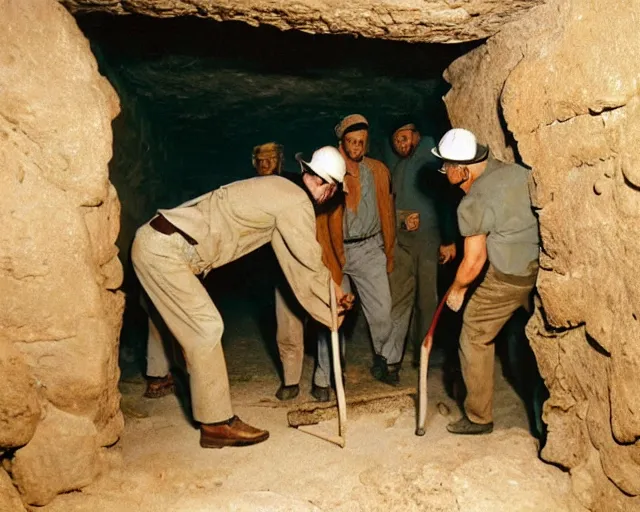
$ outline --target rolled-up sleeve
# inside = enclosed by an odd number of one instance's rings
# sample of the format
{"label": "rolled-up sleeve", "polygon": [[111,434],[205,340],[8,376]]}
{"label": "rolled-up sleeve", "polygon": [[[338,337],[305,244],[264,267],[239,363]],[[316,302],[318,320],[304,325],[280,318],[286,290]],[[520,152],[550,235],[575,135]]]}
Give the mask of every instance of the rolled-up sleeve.
{"label": "rolled-up sleeve", "polygon": [[271,243],[280,265],[295,295],[303,307],[313,318],[327,326],[331,326],[331,316],[329,306],[330,297],[329,292],[330,274],[323,262],[321,248],[316,238],[316,223],[315,214],[310,201],[305,201],[297,207],[279,213],[276,218],[276,224]]}

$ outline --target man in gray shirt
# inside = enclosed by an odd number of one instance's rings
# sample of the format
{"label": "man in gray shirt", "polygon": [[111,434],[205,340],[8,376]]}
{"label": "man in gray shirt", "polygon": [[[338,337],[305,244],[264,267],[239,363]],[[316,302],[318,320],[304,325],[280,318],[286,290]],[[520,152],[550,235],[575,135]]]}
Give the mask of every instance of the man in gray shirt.
{"label": "man in gray shirt", "polygon": [[455,220],[456,206],[449,193],[449,185],[445,177],[434,171],[440,166],[440,162],[430,151],[436,141],[430,136],[422,136],[414,123],[400,124],[394,132],[391,140],[397,159],[390,167],[395,198],[397,246],[394,261],[394,269],[389,278],[391,287],[393,328],[389,340],[382,351],[389,365],[389,383],[399,384],[399,373],[406,339],[413,352],[414,362],[418,363],[420,348],[437,306],[437,285],[438,263],[445,264],[456,258],[457,225]]}
{"label": "man in gray shirt", "polygon": [[463,418],[447,426],[448,431],[457,434],[483,434],[493,431],[492,411],[494,372],[494,338],[517,309],[522,306],[530,310],[530,294],[535,284],[538,268],[539,238],[537,221],[532,211],[528,185],[528,170],[519,165],[500,162],[490,157],[487,147],[477,144],[474,134],[467,130],[456,128],[447,132],[432,152],[443,161],[443,171],[451,184],[459,187],[466,193],[457,210],[460,232],[465,237],[464,256],[448,294],[447,305],[456,312],[461,308],[468,288],[481,272],[488,259],[489,265],[485,277],[470,298],[465,310],[459,348],[463,376],[467,391]]}
{"label": "man in gray shirt", "polygon": [[[340,151],[346,163],[346,173],[344,181],[345,200],[317,216],[317,237],[323,250],[323,261],[332,273],[334,281],[351,290],[352,284],[358,294],[361,306],[369,327],[374,351],[374,363],[370,371],[375,379],[386,381],[389,371],[388,364],[383,352],[389,338],[392,326],[391,309],[391,298],[388,275],[393,269],[393,251],[395,243],[395,224],[389,171],[382,162],[367,157],[369,126],[367,119],[359,114],[352,114],[342,119],[335,129]],[[318,339],[318,357],[311,394],[320,401],[328,401],[330,397],[330,383],[331,363],[328,331],[322,330]]]}

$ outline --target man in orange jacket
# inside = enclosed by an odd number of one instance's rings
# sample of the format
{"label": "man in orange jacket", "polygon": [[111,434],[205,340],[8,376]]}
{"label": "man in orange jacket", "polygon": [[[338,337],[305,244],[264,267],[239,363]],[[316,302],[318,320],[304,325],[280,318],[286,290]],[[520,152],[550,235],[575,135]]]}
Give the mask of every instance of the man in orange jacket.
{"label": "man in orange jacket", "polygon": [[[345,291],[351,291],[352,285],[356,289],[370,330],[375,356],[371,371],[374,377],[385,382],[394,383],[398,375],[391,375],[382,350],[391,333],[391,299],[388,276],[393,267],[393,254],[395,239],[394,209],[391,191],[389,170],[383,163],[365,156],[368,144],[369,124],[366,118],[359,114],[353,114],[344,118],[334,129],[339,142],[339,149],[346,162],[347,172],[344,182],[345,201],[329,211],[319,214],[317,220],[318,239],[323,249],[323,258],[336,283],[340,283]],[[329,337],[325,330],[319,335],[317,365],[311,394],[320,401],[328,401],[330,397],[330,370]],[[342,351],[344,351],[344,341],[342,337]]]}

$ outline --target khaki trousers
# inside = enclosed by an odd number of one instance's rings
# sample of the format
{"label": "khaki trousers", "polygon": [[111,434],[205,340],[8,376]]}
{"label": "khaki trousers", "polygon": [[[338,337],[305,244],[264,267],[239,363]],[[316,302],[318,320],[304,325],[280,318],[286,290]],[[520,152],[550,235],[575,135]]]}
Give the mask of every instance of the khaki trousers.
{"label": "khaki trousers", "polygon": [[[202,423],[211,423],[227,420],[233,416],[226,365],[221,344],[223,329],[222,318],[205,289],[195,276],[205,269],[205,264],[191,245],[179,234],[165,235],[156,231],[147,224],[137,230],[131,252],[134,269],[141,283],[155,307],[183,350],[190,378],[191,399],[194,419]],[[153,373],[164,372],[168,369],[167,357],[157,332],[153,332],[149,338],[149,343],[158,343],[151,348],[150,361],[153,367],[148,370]]]}
{"label": "khaki trousers", "polygon": [[281,277],[283,281],[276,286],[275,295],[275,304],[277,325],[276,338],[279,353],[283,369],[284,385],[289,386],[299,384],[302,374],[304,354],[304,321],[306,313],[295,297],[285,278]]}
{"label": "khaki trousers", "polygon": [[530,310],[530,295],[537,277],[537,261],[530,264],[530,274],[526,276],[515,276],[503,274],[490,265],[485,277],[470,299],[464,312],[459,351],[462,373],[467,390],[467,394],[464,404],[465,413],[470,420],[476,423],[484,424],[492,422],[495,348],[493,340],[516,310],[520,307]]}
{"label": "khaki trousers", "polygon": [[393,327],[390,335],[380,354],[387,359],[388,364],[396,364],[402,361],[406,339],[413,352],[415,361],[419,361],[421,344],[430,326],[437,304],[437,282],[439,237],[437,233],[410,233],[398,230],[397,235],[397,243],[394,252],[394,268],[389,278],[392,302],[392,315]]}
{"label": "khaki trousers", "polygon": [[146,375],[150,377],[164,377],[168,375],[170,371],[170,363],[167,352],[170,348],[166,347],[164,343],[164,339],[160,333],[155,321],[149,315],[148,322],[147,359],[147,366]]}

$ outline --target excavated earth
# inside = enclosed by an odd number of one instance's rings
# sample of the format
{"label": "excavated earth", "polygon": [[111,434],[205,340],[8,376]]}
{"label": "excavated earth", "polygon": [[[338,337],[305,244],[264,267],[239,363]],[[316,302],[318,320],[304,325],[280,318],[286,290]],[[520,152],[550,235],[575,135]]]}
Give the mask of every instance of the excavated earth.
{"label": "excavated earth", "polygon": [[[351,415],[347,425],[347,443],[344,449],[287,426],[288,407],[312,400],[309,394],[312,360],[307,356],[300,395],[292,405],[279,403],[273,395],[280,383],[273,362],[260,337],[253,310],[239,315],[237,305],[228,302],[220,308],[227,325],[225,347],[235,412],[246,421],[270,430],[270,440],[253,447],[205,450],[198,447],[198,432],[185,416],[181,402],[174,396],[153,400],[141,398],[145,386],[139,378],[121,383],[126,422],[123,437],[112,457],[110,472],[80,492],[61,495],[41,512],[185,511],[289,511],[508,512],[584,512],[571,492],[569,476],[556,467],[543,463],[537,456],[538,442],[529,434],[523,404],[497,368],[496,375],[496,431],[485,437],[459,437],[446,433],[446,424],[459,416],[456,406],[443,391],[439,354],[435,354],[429,382],[429,406],[426,436],[415,437],[415,407],[401,409],[389,408],[385,413]],[[360,318],[347,347],[347,397],[373,394],[393,389],[374,381],[367,371],[371,355],[364,324]],[[418,377],[415,370],[405,368],[402,385],[413,388]],[[331,434],[338,432],[335,419],[314,427]]]}

